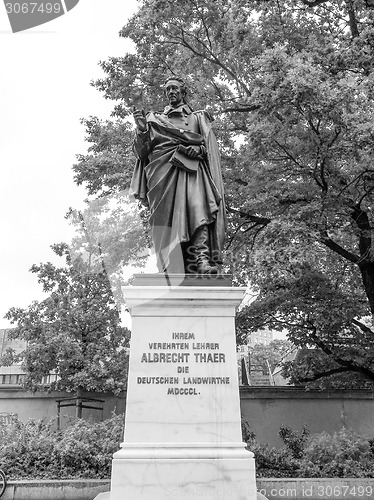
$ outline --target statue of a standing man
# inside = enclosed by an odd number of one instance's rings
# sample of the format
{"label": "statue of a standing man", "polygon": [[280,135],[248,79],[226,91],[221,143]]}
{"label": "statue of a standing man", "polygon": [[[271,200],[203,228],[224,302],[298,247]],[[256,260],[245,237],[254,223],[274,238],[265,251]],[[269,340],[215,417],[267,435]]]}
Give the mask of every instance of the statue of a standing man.
{"label": "statue of a standing man", "polygon": [[151,112],[146,115],[143,110],[134,110],[133,115],[137,129],[134,144],[134,150],[138,159],[135,168],[131,185],[131,193],[150,209],[150,221],[157,259],[157,264],[160,272],[206,275],[219,273],[226,228],[226,218],[220,160],[217,142],[211,126],[212,119],[206,111],[193,111],[186,101],[186,87],[182,79],[175,77],[167,79],[164,85],[165,94],[169,102],[163,112]]}

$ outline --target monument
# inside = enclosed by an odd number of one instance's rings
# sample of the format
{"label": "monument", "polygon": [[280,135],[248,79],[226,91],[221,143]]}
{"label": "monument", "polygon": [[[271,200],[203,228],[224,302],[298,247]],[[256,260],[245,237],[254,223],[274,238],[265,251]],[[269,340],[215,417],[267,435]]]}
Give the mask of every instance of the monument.
{"label": "monument", "polygon": [[144,204],[149,207],[153,239],[159,272],[197,274],[217,274],[222,260],[222,253],[226,229],[226,218],[219,150],[211,125],[212,119],[205,111],[193,111],[186,101],[186,88],[182,80],[177,77],[166,80],[164,88],[169,104],[162,113],[149,113],[145,115],[144,111],[135,109],[133,114],[137,129],[134,144],[134,151],[138,159],[136,165],[131,185],[130,192]]}
{"label": "monument", "polygon": [[183,81],[174,77],[165,82],[165,93],[170,103],[162,113],[145,113],[141,110],[133,110],[137,128],[134,147],[138,159],[133,178],[132,191],[136,197],[149,206],[153,238],[158,259],[159,274],[136,274],[133,285],[123,288],[126,304],[132,317],[132,329],[124,438],[119,451],[113,455],[111,490],[98,496],[97,500],[191,500],[195,499],[256,500],[255,465],[253,455],[242,441],[235,333],[235,312],[243,298],[246,289],[232,287],[230,279],[220,271],[226,223],[222,181],[217,144],[211,126],[211,118],[203,111],[194,112],[186,101],[186,91]]}

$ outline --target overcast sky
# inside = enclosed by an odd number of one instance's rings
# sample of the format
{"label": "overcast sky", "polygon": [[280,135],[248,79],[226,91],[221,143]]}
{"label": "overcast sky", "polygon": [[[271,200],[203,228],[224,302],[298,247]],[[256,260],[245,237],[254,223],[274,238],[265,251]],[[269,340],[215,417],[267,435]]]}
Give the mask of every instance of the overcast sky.
{"label": "overcast sky", "polygon": [[59,262],[50,249],[51,244],[70,240],[70,230],[64,216],[70,206],[81,208],[86,194],[84,189],[74,185],[72,168],[77,153],[86,153],[87,145],[84,141],[84,129],[78,120],[91,115],[108,118],[113,105],[89,84],[91,80],[104,75],[97,63],[111,56],[119,56],[131,50],[131,44],[117,35],[119,31],[137,7],[137,0],[81,0],[76,7],[56,20],[24,32],[12,34],[3,2],[0,6],[1,77],[0,82],[1,107],[0,134],[1,175],[0,218],[1,236],[0,259],[0,329],[11,325],[2,317],[11,306],[27,307],[30,302],[44,297],[35,275],[29,272],[31,264],[50,261]]}

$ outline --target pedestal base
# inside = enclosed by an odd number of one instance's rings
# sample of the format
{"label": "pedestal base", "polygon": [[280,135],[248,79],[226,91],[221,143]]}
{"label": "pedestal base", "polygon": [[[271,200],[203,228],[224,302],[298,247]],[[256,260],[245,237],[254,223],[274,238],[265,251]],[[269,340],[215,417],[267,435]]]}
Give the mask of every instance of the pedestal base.
{"label": "pedestal base", "polygon": [[160,277],[141,276],[142,285],[123,288],[124,295],[133,320],[131,342],[124,440],[119,451],[114,454],[112,465],[111,492],[99,500],[256,500],[255,462],[252,453],[246,450],[242,440],[234,321],[236,308],[242,300],[245,290],[226,286],[162,286],[154,284]]}
{"label": "pedestal base", "polygon": [[124,500],[124,491],[127,500],[196,500],[197,498],[205,500],[256,500],[256,485],[254,475],[254,458],[246,459],[196,459],[192,460],[180,459],[149,460],[145,459],[113,459],[112,482],[109,500]]}

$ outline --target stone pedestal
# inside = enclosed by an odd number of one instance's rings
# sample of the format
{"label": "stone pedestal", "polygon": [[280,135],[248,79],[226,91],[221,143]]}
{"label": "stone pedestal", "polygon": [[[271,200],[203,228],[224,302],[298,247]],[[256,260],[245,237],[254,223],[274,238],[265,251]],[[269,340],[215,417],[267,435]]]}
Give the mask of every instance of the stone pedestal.
{"label": "stone pedestal", "polygon": [[241,303],[245,289],[222,286],[152,286],[127,286],[123,291],[133,322],[132,329],[124,440],[119,451],[114,454],[111,485],[110,500],[194,500],[198,499],[256,500],[255,468],[253,454],[247,451],[242,441],[234,321],[236,307]]}

